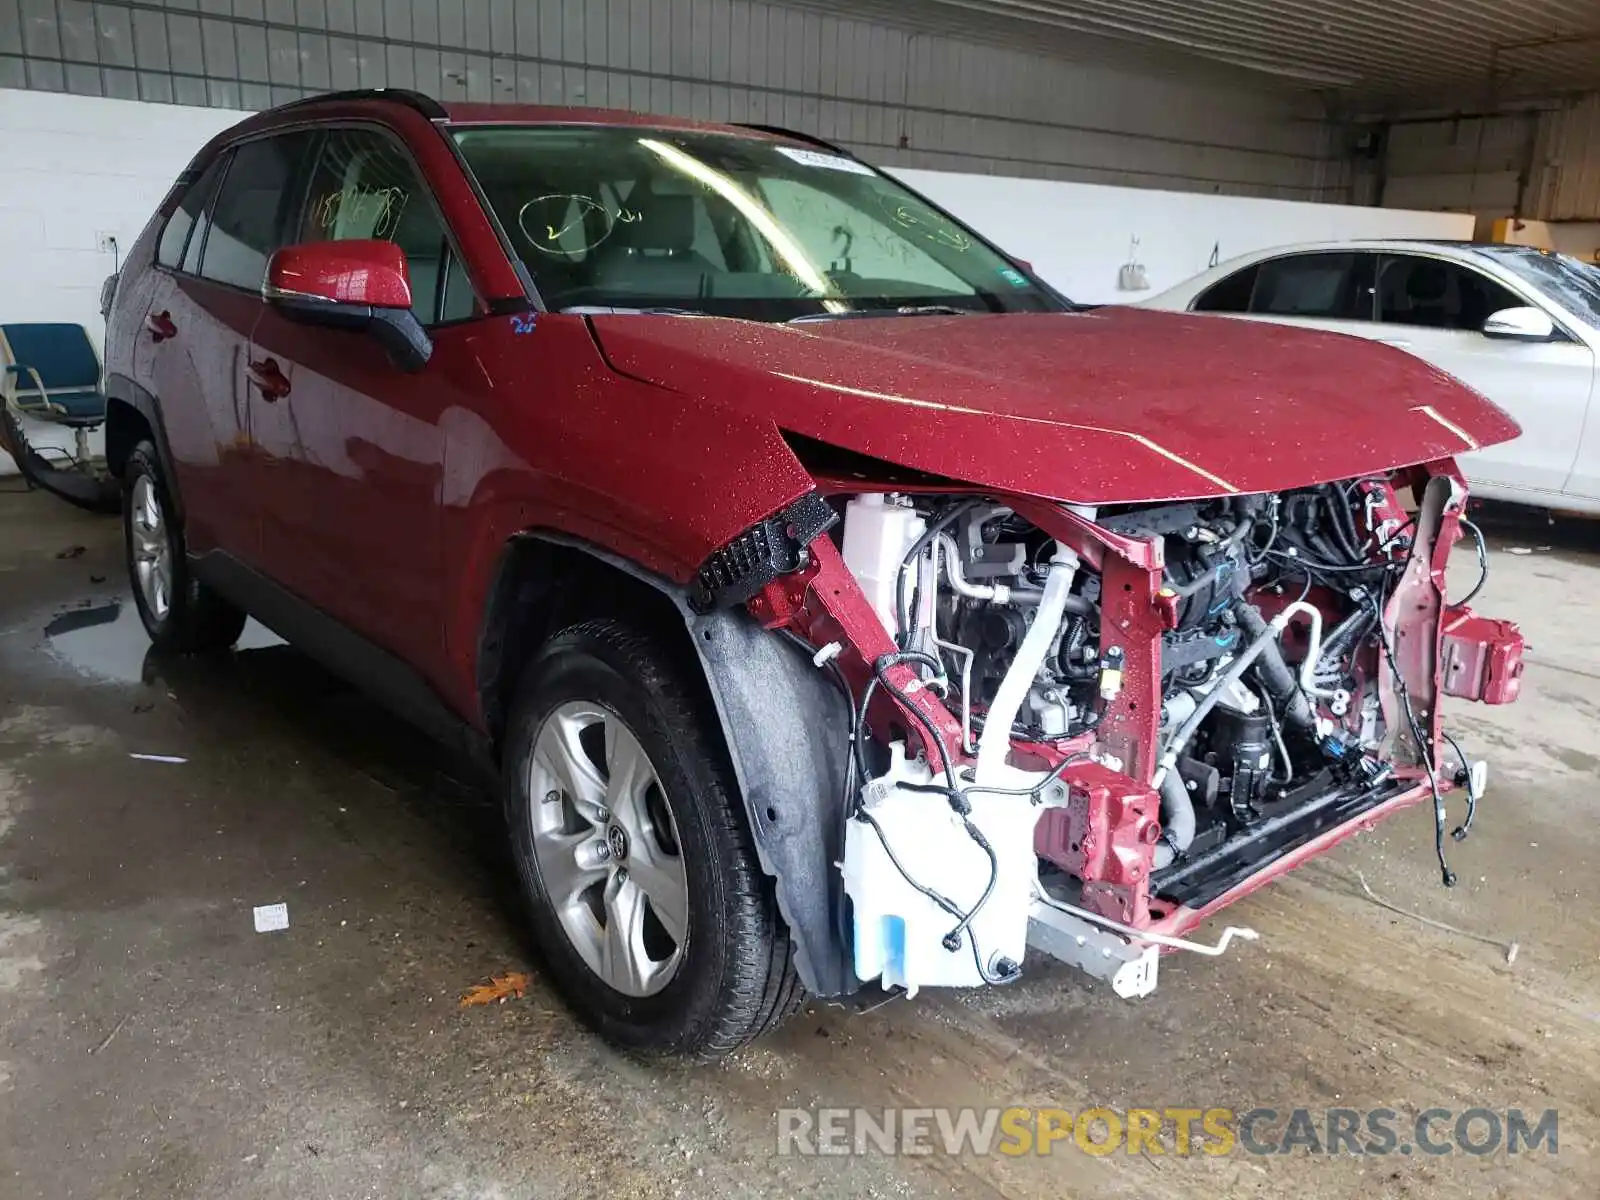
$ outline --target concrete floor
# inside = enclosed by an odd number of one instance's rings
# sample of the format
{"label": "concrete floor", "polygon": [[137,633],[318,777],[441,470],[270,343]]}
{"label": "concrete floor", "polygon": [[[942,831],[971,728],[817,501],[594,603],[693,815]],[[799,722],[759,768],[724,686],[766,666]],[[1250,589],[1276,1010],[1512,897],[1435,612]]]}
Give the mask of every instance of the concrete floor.
{"label": "concrete floor", "polygon": [[[1032,963],[1019,986],[979,993],[927,995],[860,1014],[817,1005],[775,1038],[710,1069],[644,1067],[613,1053],[575,1025],[540,982],[521,930],[495,808],[417,737],[257,628],[229,662],[162,661],[150,656],[125,592],[116,523],[0,487],[0,1197],[284,1197],[795,1196],[1424,1197],[1595,1196],[1600,1085],[1600,913],[1595,904],[1600,696],[1600,554],[1514,532],[1478,607],[1521,620],[1534,646],[1519,707],[1451,709],[1452,728],[1494,764],[1494,783],[1473,838],[1451,850],[1462,886],[1438,887],[1427,808],[1414,809],[1235,908],[1230,918],[1263,934],[1220,959],[1168,958],[1157,995],[1129,1004],[1064,967]],[[1560,1154],[1380,1158],[1108,1156],[817,1160],[774,1157],[774,1109],[810,1105],[1308,1106],[1560,1109]],[[1362,897],[1355,871],[1394,903],[1522,946],[1514,965],[1497,948],[1415,923]],[[492,1008],[459,1009],[465,988],[512,968],[535,975],[528,998]],[[283,901],[289,932],[256,935],[251,906]],[[130,752],[185,756],[183,765],[130,760]]]}

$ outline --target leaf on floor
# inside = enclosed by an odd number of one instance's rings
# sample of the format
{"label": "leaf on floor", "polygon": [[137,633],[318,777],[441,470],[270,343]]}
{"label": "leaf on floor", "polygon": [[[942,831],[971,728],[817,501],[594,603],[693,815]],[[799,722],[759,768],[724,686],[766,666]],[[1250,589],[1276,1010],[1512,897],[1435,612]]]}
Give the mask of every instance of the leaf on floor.
{"label": "leaf on floor", "polygon": [[519,999],[524,996],[530,981],[525,973],[511,972],[506,974],[492,977],[490,983],[473,987],[461,998],[460,1007],[464,1008],[502,1003],[509,999]]}

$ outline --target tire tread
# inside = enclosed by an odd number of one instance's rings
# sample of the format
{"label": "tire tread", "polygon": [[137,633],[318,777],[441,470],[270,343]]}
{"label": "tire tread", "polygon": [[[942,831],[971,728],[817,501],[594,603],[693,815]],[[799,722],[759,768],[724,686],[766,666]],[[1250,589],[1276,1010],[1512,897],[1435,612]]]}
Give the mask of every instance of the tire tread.
{"label": "tire tread", "polygon": [[642,684],[671,728],[697,730],[699,742],[708,749],[709,785],[700,790],[700,805],[728,872],[723,876],[728,898],[728,929],[754,932],[729,945],[720,1002],[701,1027],[691,1031],[689,1045],[635,1048],[706,1061],[722,1058],[775,1029],[803,1005],[807,996],[795,967],[793,942],[778,912],[773,885],[759,865],[742,798],[725,748],[720,743],[717,720],[707,693],[686,684],[699,670],[682,661],[687,655],[668,655],[658,640],[613,617],[595,617],[565,628],[547,643],[542,655],[555,656],[568,649],[606,647],[616,667]]}
{"label": "tire tread", "polygon": [[[153,643],[162,649],[183,653],[212,653],[227,650],[236,643],[248,618],[244,611],[195,578],[189,566],[182,529],[176,524],[169,490],[153,443],[145,438],[130,450],[123,476],[126,492],[131,495],[133,482],[140,474],[150,477],[156,487],[168,525],[174,575],[173,597],[165,621],[157,622],[144,606],[130,556],[128,567],[136,605]],[[124,511],[131,514],[130,502],[125,499]]]}

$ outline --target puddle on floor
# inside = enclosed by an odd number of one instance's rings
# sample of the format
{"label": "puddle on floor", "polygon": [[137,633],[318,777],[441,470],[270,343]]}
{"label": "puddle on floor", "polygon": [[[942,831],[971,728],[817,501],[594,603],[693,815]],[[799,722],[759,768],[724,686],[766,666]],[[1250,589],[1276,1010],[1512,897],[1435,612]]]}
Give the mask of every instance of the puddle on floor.
{"label": "puddle on floor", "polygon": [[[132,683],[146,682],[146,662],[151,646],[134,604],[120,599],[69,609],[56,615],[44,628],[47,648],[54,658],[81,673],[117,682]],[[241,650],[258,649],[283,644],[283,640],[255,620],[248,621],[236,648]]]}

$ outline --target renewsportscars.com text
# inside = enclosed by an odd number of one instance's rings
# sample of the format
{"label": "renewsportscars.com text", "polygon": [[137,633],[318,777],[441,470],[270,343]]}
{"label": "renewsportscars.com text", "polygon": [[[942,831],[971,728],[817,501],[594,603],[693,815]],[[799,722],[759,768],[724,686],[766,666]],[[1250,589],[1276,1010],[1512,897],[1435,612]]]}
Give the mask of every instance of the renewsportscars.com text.
{"label": "renewsportscars.com text", "polygon": [[1558,1111],[1426,1108],[1419,1110],[1328,1108],[1129,1108],[1094,1107],[1075,1112],[1057,1108],[827,1108],[779,1110],[776,1115],[776,1150],[781,1155],[1022,1155],[1070,1152],[1101,1156],[1117,1153],[1190,1156],[1311,1154],[1352,1156],[1559,1153]]}

